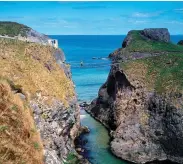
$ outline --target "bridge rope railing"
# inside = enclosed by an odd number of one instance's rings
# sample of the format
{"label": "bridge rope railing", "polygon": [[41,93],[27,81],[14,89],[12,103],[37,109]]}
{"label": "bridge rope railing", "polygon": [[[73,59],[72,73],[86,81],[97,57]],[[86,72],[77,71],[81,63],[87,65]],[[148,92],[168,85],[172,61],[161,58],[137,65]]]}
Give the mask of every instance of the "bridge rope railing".
{"label": "bridge rope railing", "polygon": [[109,63],[105,62],[107,63],[83,63],[83,65],[82,65],[78,62],[79,63],[73,62],[75,63],[67,63],[67,64],[71,65],[71,68],[96,68],[105,67],[116,66],[120,64],[118,63],[113,63],[107,62]]}

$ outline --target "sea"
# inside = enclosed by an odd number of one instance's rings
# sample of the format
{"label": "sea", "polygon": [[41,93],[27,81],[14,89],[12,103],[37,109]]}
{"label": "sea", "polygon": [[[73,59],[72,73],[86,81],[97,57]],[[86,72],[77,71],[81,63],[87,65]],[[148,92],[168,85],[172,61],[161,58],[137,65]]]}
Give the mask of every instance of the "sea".
{"label": "sea", "polygon": [[[66,62],[70,64],[72,73],[72,78],[75,84],[79,102],[83,102],[84,101],[89,102],[97,97],[98,91],[102,84],[106,81],[110,68],[110,62],[107,58],[109,54],[118,48],[120,48],[125,37],[125,35],[95,35],[68,35],[70,36],[62,35],[57,35],[53,36],[50,36],[51,38],[58,39],[59,47],[63,49],[66,57]],[[88,126],[90,133],[85,135],[81,135],[81,143],[84,141],[85,144],[81,146],[85,150],[82,155],[86,158],[93,164],[126,164],[129,162],[123,161],[112,154],[110,150],[110,138],[108,130],[100,123],[93,118],[82,109],[80,111],[81,125]],[[183,39],[183,36],[179,35],[171,36],[171,41],[176,44],[179,40]],[[83,64],[81,67],[81,63]]]}

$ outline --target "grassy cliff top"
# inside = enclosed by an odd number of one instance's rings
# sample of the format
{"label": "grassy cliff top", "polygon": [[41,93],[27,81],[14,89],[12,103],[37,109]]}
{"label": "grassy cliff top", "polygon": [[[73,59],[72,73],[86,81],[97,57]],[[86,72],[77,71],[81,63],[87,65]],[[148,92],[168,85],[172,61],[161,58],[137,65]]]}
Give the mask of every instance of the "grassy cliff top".
{"label": "grassy cliff top", "polygon": [[158,56],[150,57],[142,59],[139,59],[122,63],[121,64],[122,67],[125,73],[131,78],[137,80],[148,88],[148,90],[154,90],[160,93],[183,92],[183,53],[168,53],[170,54],[166,54]]}
{"label": "grassy cliff top", "polygon": [[170,42],[166,43],[168,42],[154,41],[146,38],[141,35],[141,31],[139,30],[134,30],[130,32],[131,38],[132,38],[130,44],[125,48],[129,51],[134,52],[183,52],[183,46],[179,45],[176,45]]}
{"label": "grassy cliff top", "polygon": [[30,30],[30,28],[22,24],[21,24],[14,22],[6,22],[0,21],[0,35],[4,35],[3,36],[7,35],[11,37],[18,36],[20,34],[22,36],[26,36],[26,32]]}
{"label": "grassy cliff top", "polygon": [[[159,93],[167,93],[176,92],[183,93],[183,46],[174,44],[170,42],[166,42],[156,41],[149,39],[143,36],[140,31],[131,31],[130,34],[131,39],[129,43],[126,47],[121,49],[118,54],[122,56],[126,55],[128,60],[121,62],[121,66],[123,70],[130,80],[131,81],[137,80],[140,84],[145,85],[147,89],[151,91],[155,91]],[[137,51],[141,53],[141,57],[134,58]],[[148,56],[143,55],[148,53],[152,54]],[[153,53],[159,53],[153,56]]]}
{"label": "grassy cliff top", "polygon": [[35,43],[28,43],[21,41],[9,39],[4,39],[0,38],[0,77],[4,78],[9,80],[8,81],[12,82],[15,88],[20,89],[25,93],[31,97],[34,97],[38,92],[47,97],[50,102],[53,98],[59,100],[63,102],[67,105],[67,99],[72,97],[74,94],[74,89],[72,81],[66,77],[63,69],[57,64],[55,59],[53,56],[56,50],[53,47],[40,45]]}

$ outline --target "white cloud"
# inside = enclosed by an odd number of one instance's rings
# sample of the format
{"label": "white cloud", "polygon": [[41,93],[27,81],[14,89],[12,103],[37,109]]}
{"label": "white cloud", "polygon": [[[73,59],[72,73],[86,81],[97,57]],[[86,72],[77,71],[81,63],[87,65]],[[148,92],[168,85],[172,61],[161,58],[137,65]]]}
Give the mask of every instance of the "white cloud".
{"label": "white cloud", "polygon": [[159,16],[162,12],[163,11],[159,11],[157,12],[150,13],[136,12],[131,15],[133,16],[131,17],[145,18],[154,17]]}
{"label": "white cloud", "polygon": [[178,8],[180,9],[174,9],[174,12],[179,13],[183,14],[181,13],[183,13],[183,8]]}
{"label": "white cloud", "polygon": [[130,23],[137,24],[145,24],[149,22],[150,21],[144,20],[135,20],[131,19],[127,21]]}
{"label": "white cloud", "polygon": [[175,11],[183,11],[183,8],[178,8],[180,9],[175,9]]}
{"label": "white cloud", "polygon": [[149,17],[149,14],[147,13],[143,13],[137,12],[132,15],[134,17]]}
{"label": "white cloud", "polygon": [[172,24],[176,24],[183,25],[183,21],[168,21],[170,22],[166,22],[164,23]]}

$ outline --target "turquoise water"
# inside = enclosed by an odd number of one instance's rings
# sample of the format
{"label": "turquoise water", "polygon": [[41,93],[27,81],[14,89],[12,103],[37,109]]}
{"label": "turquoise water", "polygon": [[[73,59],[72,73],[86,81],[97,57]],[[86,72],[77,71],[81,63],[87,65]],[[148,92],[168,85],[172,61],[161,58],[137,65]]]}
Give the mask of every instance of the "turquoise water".
{"label": "turquoise water", "polygon": [[88,141],[84,146],[85,149],[90,151],[84,156],[93,164],[126,164],[126,162],[124,162],[116,157],[110,152],[109,145],[110,138],[107,130],[104,126],[93,118],[83,110],[81,110],[81,120],[82,124],[89,127],[90,131],[91,132],[87,134],[82,137],[82,140],[88,140]]}
{"label": "turquoise water", "polygon": [[[119,47],[121,47],[121,44],[125,36],[81,36],[77,35],[75,36],[52,36],[52,38],[58,39],[59,43],[59,47],[61,47],[64,51],[66,57],[66,61],[71,64],[72,78],[76,86],[76,91],[78,95],[78,99],[81,101],[90,101],[96,97],[100,86],[106,81],[109,72],[110,66],[110,61],[108,60],[100,60],[92,59],[92,57],[107,57],[109,53],[113,52],[113,51]],[[84,65],[83,67],[80,67],[80,62],[83,61]]]}
{"label": "turquoise water", "polygon": [[[100,87],[106,80],[109,72],[110,66],[110,60],[102,60],[92,59],[92,57],[100,57],[104,58],[108,56],[112,52],[116,49],[120,47],[125,36],[93,36],[79,36],[50,36],[53,38],[58,39],[59,43],[59,47],[63,48],[67,61],[67,62],[71,64],[72,78],[76,86],[76,93],[77,91],[79,101],[90,101],[97,97],[98,91]],[[94,119],[88,114],[85,111],[81,110],[81,124],[89,127],[91,133],[84,135],[82,139],[88,141],[84,147],[87,151],[86,155],[89,160],[92,164],[123,164],[126,162],[123,162],[111,154],[109,150],[109,140],[110,140],[107,129],[100,123]],[[171,36],[172,42],[176,43],[183,38],[183,36]],[[83,61],[84,65],[83,67],[80,67],[80,62]]]}

